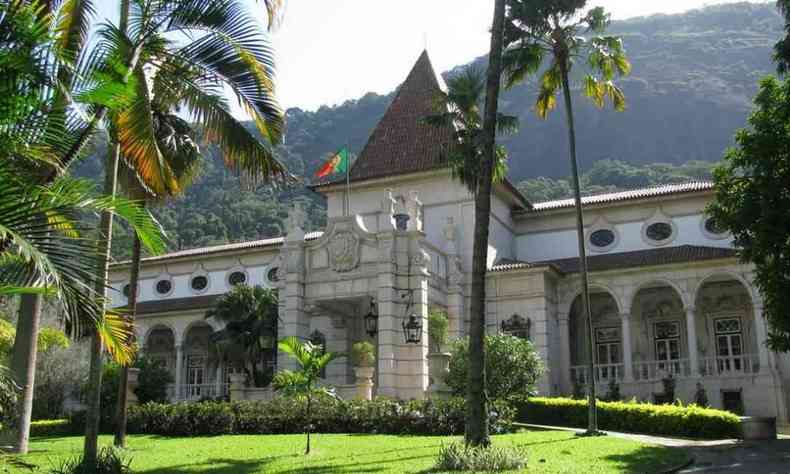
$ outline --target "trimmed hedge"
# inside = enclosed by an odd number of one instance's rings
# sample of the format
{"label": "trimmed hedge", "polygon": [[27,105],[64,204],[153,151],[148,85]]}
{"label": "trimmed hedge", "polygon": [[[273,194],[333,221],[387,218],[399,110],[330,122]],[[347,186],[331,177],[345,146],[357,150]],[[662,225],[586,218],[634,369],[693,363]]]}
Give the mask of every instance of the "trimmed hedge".
{"label": "trimmed hedge", "polygon": [[31,422],[30,435],[32,437],[63,436],[69,435],[74,433],[74,428],[68,419],[54,419],[52,420],[37,420]]}
{"label": "trimmed hedge", "polygon": [[[279,397],[269,401],[218,402],[212,401],[170,404],[149,403],[129,408],[127,429],[129,433],[154,434],[165,436],[194,436],[236,434],[284,434],[303,433],[306,423],[306,402],[298,399]],[[382,434],[438,435],[457,435],[465,433],[465,401],[459,397],[443,401],[402,401],[379,398],[371,401],[350,400],[340,401],[330,399],[314,400],[312,408],[313,433],[359,433]],[[511,432],[515,410],[499,403],[496,411],[491,411],[490,428],[493,433]],[[69,424],[73,428],[84,426],[84,411],[74,415]],[[102,431],[112,431],[112,426],[103,426]]]}
{"label": "trimmed hedge", "polygon": [[[611,402],[597,401],[598,423],[601,429],[615,431],[709,439],[737,438],[741,436],[740,420],[738,416],[726,411],[700,407],[692,404],[685,406],[679,404],[657,405],[633,401],[625,402]],[[587,426],[588,405],[586,400],[578,400],[567,398],[550,398],[534,397],[516,404],[518,422],[583,428]]]}

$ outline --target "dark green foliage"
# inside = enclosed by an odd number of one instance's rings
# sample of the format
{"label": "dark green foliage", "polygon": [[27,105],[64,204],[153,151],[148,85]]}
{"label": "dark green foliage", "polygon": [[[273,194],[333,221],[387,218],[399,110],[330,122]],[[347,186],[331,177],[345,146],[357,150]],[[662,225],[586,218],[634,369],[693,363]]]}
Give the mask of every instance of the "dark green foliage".
{"label": "dark green foliage", "polygon": [[[597,403],[599,428],[606,430],[647,434],[712,439],[736,438],[740,436],[740,418],[729,412],[691,405],[685,406],[678,404],[658,405],[634,402],[601,402]],[[517,421],[529,423],[574,427],[583,427],[587,425],[587,401],[564,398],[544,398],[535,397],[514,404],[518,412]]]}
{"label": "dark green foliage", "polygon": [[[278,397],[269,402],[204,402],[169,404],[151,403],[129,407],[128,433],[153,434],[165,436],[206,436],[228,434],[300,434],[305,430],[307,404],[306,400],[289,397]],[[322,397],[312,400],[312,432],[317,433],[353,433],[431,435],[463,435],[465,423],[465,401],[459,397],[444,401],[401,401],[381,398],[370,401],[351,400],[345,401]],[[512,430],[514,410],[505,404],[499,404],[497,410],[490,413],[490,425],[493,433],[504,433]],[[52,432],[61,435],[66,428],[78,434],[84,415],[77,412],[67,425],[53,422]],[[105,432],[111,427],[103,426]]]}
{"label": "dark green foliage", "polygon": [[206,314],[206,318],[213,318],[217,321],[226,323],[224,328],[211,334],[211,341],[224,360],[234,366],[244,368],[248,378],[255,387],[265,387],[271,382],[273,374],[271,369],[263,362],[276,360],[277,321],[278,317],[278,296],[276,291],[258,286],[251,287],[245,284],[239,284],[223,295]]}
{"label": "dark green foliage", "polygon": [[609,381],[608,390],[606,394],[603,398],[604,401],[620,401],[621,399],[620,386],[617,380],[613,378]]}
{"label": "dark green foliage", "polygon": [[173,377],[161,361],[154,360],[143,356],[137,360],[134,366],[140,370],[138,378],[138,387],[134,390],[139,402],[140,403],[154,402],[163,403],[167,401],[167,386],[175,381]]}
{"label": "dark green foliage", "polygon": [[0,364],[0,433],[10,426],[16,416],[16,406],[19,392],[19,388],[13,379],[9,370]]}
{"label": "dark green foliage", "polygon": [[763,298],[763,311],[769,323],[768,345],[774,350],[790,352],[790,314],[786,311],[790,304],[790,223],[788,216],[790,209],[790,155],[790,133],[787,128],[790,123],[790,78],[781,82],[771,76],[761,81],[753,112],[749,118],[749,127],[736,132],[736,146],[728,150],[721,166],[715,170],[716,195],[707,210],[718,225],[730,231],[742,259],[755,265],[755,282]]}
{"label": "dark green foliage", "polygon": [[[535,384],[545,368],[531,341],[508,335],[492,335],[485,338],[486,355],[487,392],[489,398],[495,400],[508,400],[518,397],[526,397],[535,394]],[[450,362],[449,373],[445,382],[453,391],[454,395],[463,395],[466,391],[468,364],[468,339],[458,339],[453,345],[451,349],[452,356]]]}
{"label": "dark green foliage", "polygon": [[122,474],[131,473],[131,459],[120,451],[111,447],[105,447],[100,450],[97,457],[95,465],[87,465],[81,455],[74,458],[64,461],[57,467],[50,470],[50,474]]}
{"label": "dark green foliage", "polygon": [[704,407],[709,407],[709,401],[706,390],[702,384],[699,381],[696,385],[696,387],[694,399],[694,403],[699,406]]}

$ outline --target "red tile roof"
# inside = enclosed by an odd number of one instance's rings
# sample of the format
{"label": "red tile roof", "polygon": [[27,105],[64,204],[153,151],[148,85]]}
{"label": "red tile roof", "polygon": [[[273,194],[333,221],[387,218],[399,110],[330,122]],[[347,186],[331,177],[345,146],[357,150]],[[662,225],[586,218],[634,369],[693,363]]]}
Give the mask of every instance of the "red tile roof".
{"label": "red tile roof", "polygon": [[[650,266],[736,257],[736,250],[729,248],[685,245],[590,256],[588,258],[588,267],[590,271],[600,271],[645,266]],[[506,259],[501,260],[491,267],[489,271],[498,272],[549,266],[553,267],[562,273],[576,273],[580,271],[578,257],[559,259],[532,262],[528,262]]]}
{"label": "red tile roof", "polygon": [[[582,197],[582,206],[592,206],[630,200],[634,200],[678,194],[708,191],[712,190],[714,186],[712,182],[702,181],[697,181],[688,183],[660,185],[626,191],[594,195]],[[534,213],[574,207],[574,199],[563,199],[536,203],[533,203],[532,208],[527,212]]]}

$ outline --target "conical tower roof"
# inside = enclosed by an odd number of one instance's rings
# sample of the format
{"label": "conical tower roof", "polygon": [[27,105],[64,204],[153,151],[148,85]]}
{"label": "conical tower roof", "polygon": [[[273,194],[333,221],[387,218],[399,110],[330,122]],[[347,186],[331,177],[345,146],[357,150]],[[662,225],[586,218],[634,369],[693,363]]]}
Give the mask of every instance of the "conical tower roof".
{"label": "conical tower roof", "polygon": [[357,181],[394,175],[424,171],[445,167],[447,152],[452,143],[453,131],[451,127],[441,128],[421,123],[421,119],[436,112],[435,107],[437,98],[443,87],[443,81],[436,73],[428,56],[427,51],[423,51],[406,79],[399,88],[394,99],[373,131],[350,172],[350,180]]}

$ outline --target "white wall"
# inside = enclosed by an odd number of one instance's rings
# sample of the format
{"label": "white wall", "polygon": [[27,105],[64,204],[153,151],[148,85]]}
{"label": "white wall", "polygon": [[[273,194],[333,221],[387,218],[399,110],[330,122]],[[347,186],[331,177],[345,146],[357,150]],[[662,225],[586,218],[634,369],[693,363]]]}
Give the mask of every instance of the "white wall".
{"label": "white wall", "polygon": [[[715,238],[704,231],[703,224],[707,218],[703,212],[705,201],[693,196],[680,202],[675,198],[673,203],[674,209],[667,209],[660,206],[661,202],[657,198],[655,204],[641,204],[630,207],[613,207],[609,209],[598,209],[585,215],[585,228],[586,240],[591,231],[602,228],[614,229],[618,239],[614,246],[603,251],[594,248],[586,241],[589,256],[686,245],[730,248],[732,244],[730,237]],[[528,218],[531,222],[516,238],[516,256],[520,260],[533,262],[578,256],[576,229],[571,215],[555,216],[532,216]],[[671,223],[675,229],[675,234],[671,239],[661,245],[651,244],[644,236],[644,228],[651,223],[659,221]],[[677,213],[670,212],[674,210],[681,211]],[[551,223],[556,223],[553,229]]]}
{"label": "white wall", "polygon": [[[205,295],[221,294],[230,290],[230,286],[227,281],[228,276],[234,271],[241,270],[247,273],[247,284],[254,286],[258,285],[269,288],[271,284],[266,277],[269,269],[273,267],[269,264],[244,266],[237,261],[229,259],[225,268],[213,270],[202,270],[198,264],[192,272],[169,272],[165,269],[160,273],[156,275],[141,277],[139,287],[139,295],[138,302],[157,300],[164,300]],[[125,273],[115,277],[109,293],[112,307],[124,306],[127,302],[127,298],[123,296],[122,289],[129,281],[128,277]],[[192,277],[198,274],[208,276],[209,286],[202,292],[193,291],[190,284]],[[156,292],[156,283],[162,279],[171,279],[173,283],[171,293],[167,295],[161,295]],[[196,261],[200,261],[200,257],[195,257]]]}

